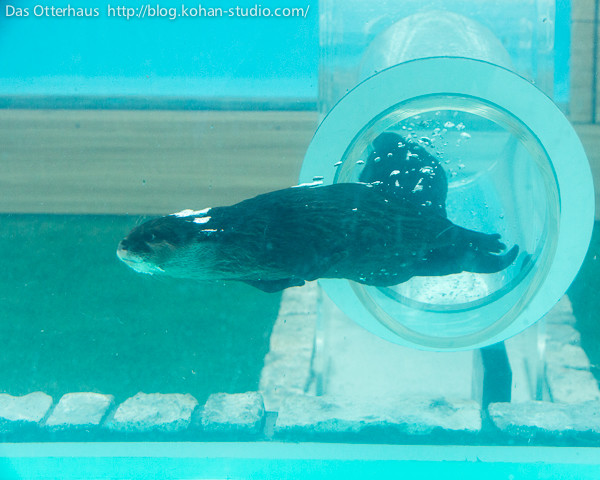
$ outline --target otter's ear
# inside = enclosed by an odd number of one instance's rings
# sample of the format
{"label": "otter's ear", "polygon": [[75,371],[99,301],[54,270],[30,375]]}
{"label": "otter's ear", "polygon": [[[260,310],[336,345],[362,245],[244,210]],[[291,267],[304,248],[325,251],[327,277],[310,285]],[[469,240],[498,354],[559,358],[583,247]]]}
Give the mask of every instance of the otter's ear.
{"label": "otter's ear", "polygon": [[245,280],[244,282],[267,293],[273,293],[278,292],[284,289],[289,287],[300,286],[304,285],[304,280],[297,278],[291,278],[280,280],[267,280],[249,281]]}

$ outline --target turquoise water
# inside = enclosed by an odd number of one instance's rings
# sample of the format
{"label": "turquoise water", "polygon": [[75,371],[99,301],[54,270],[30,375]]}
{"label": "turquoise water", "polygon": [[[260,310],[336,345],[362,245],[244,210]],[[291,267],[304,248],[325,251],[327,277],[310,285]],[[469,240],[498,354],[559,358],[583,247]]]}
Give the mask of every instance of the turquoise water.
{"label": "turquoise water", "polygon": [[0,220],[0,251],[4,252],[0,280],[0,301],[3,309],[0,327],[3,349],[0,359],[0,392],[19,396],[35,391],[44,391],[58,400],[64,393],[82,391],[112,394],[118,403],[139,392],[190,393],[203,403],[210,393],[256,391],[264,356],[268,350],[269,336],[279,307],[280,295],[263,293],[244,284],[183,281],[137,274],[120,262],[115,253],[118,242],[141,218],[132,216],[56,215],[1,215]]}
{"label": "turquoise water", "polygon": [[[51,394],[55,402],[66,392],[86,391],[112,394],[118,404],[138,392],[191,393],[202,405],[211,393],[256,391],[282,294],[267,294],[238,282],[209,283],[138,275],[117,260],[116,245],[143,218],[123,215],[31,215],[1,214],[0,219],[0,251],[2,255],[0,278],[0,392],[18,396],[37,390]],[[299,98],[312,106],[318,91],[318,4],[312,3],[309,18],[278,22],[262,19],[205,22],[152,20],[128,24],[104,17],[95,22],[76,19],[0,19],[0,104],[9,105],[20,95],[46,95],[45,102],[24,105],[50,105],[55,95],[129,96],[139,108],[148,108],[147,96],[171,96],[163,105],[182,106],[191,98]],[[357,434],[322,436],[315,445],[292,437],[288,443],[253,441],[241,443],[210,442],[196,432],[167,443],[88,443],[85,434],[59,437],[72,443],[26,443],[57,439],[46,434],[10,437],[22,444],[0,444],[0,479],[158,478],[163,479],[365,478],[548,479],[599,479],[598,449],[515,447],[513,443],[585,444],[586,439],[500,436],[485,417],[482,434],[445,436],[436,431],[423,437],[378,432],[377,427]],[[596,225],[596,237],[582,271],[570,291],[582,342],[597,377],[600,373],[600,342],[596,298],[599,287],[600,226]],[[558,1],[555,49],[546,49],[541,63],[561,58],[553,73],[543,67],[529,72],[530,51],[517,55],[518,64],[564,104],[568,101],[568,47],[570,2]],[[234,136],[218,146],[243,166],[247,153],[234,127]],[[483,23],[496,26],[488,17],[499,16],[522,32],[521,11],[512,9],[510,18],[498,15],[502,2],[481,14]],[[95,172],[88,154],[106,153],[82,141],[68,146],[66,153],[78,148],[86,162],[71,164]],[[207,129],[193,127],[194,154],[201,164]],[[510,34],[510,28],[499,35],[520,53],[530,38]],[[149,172],[157,179],[170,176],[175,156],[166,156],[158,169]],[[252,440],[271,438],[275,413],[269,413],[265,429]],[[117,142],[108,152],[130,160],[135,154]],[[379,16],[367,25],[362,11],[355,10],[361,29],[376,31]],[[53,164],[47,160],[40,175],[53,186]],[[461,166],[455,161],[457,178],[475,165]],[[165,440],[165,435],[139,435],[144,440]],[[48,146],[34,142],[33,158]],[[519,204],[514,208],[529,217],[532,209]],[[454,5],[471,12],[472,3],[459,1]],[[409,441],[423,445],[376,445]],[[62,104],[79,107],[77,96]],[[221,175],[218,160],[214,160],[214,176]],[[66,158],[61,145],[55,158]],[[512,446],[465,446],[469,443]],[[129,194],[133,183],[122,183]],[[165,0],[164,5],[178,5],[175,0]],[[430,5],[445,6],[445,2],[435,1]],[[463,195],[454,205],[465,204]],[[255,182],[250,173],[244,182]],[[501,192],[512,198],[513,190]]]}
{"label": "turquoise water", "polygon": [[104,478],[132,480],[154,478],[164,480],[193,479],[308,479],[396,479],[401,478],[475,480],[483,477],[490,480],[592,480],[598,478],[599,469],[595,449],[515,447],[511,448],[481,447],[426,447],[304,444],[300,445],[268,444],[183,444],[178,445],[156,444],[71,445],[67,444],[46,445],[34,444],[17,450],[11,445],[0,448],[0,452],[11,453],[15,456],[10,460],[0,460],[0,469],[4,480],[28,478],[42,478],[50,480],[86,480],[90,478]]}

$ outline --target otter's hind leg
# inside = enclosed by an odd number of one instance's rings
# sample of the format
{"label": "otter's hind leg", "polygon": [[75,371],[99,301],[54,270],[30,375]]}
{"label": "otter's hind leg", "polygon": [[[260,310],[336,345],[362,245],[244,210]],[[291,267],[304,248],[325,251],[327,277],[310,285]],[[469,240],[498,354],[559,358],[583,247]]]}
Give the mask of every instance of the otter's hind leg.
{"label": "otter's hind leg", "polygon": [[517,256],[520,248],[516,245],[512,247],[510,251],[503,255],[498,254],[506,249],[506,245],[500,241],[500,234],[486,234],[461,228],[461,235],[464,252],[462,270],[476,273],[495,273],[503,270],[513,263]]}
{"label": "otter's hind leg", "polygon": [[519,251],[519,248],[516,244],[510,251],[503,255],[492,254],[487,252],[476,252],[471,259],[468,265],[465,266],[465,270],[476,273],[495,273],[503,270],[513,263],[517,256]]}

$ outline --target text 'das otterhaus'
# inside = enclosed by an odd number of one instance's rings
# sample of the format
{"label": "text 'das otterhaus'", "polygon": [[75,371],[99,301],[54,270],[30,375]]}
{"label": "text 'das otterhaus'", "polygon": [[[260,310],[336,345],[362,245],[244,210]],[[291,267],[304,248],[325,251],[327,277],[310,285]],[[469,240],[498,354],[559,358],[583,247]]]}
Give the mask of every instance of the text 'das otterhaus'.
{"label": "text 'das otterhaus'", "polygon": [[200,4],[193,6],[182,4],[178,7],[165,7],[158,4],[145,4],[133,6],[108,4],[102,7],[79,7],[70,4],[58,7],[51,5],[38,4],[30,7],[19,7],[12,5],[5,5],[3,12],[5,17],[10,18],[39,17],[61,17],[66,18],[99,17],[104,15],[110,18],[121,18],[127,20],[149,18],[161,18],[171,20],[182,18],[284,18],[295,17],[306,18],[310,11],[310,5],[299,7],[264,7],[258,4],[251,6],[228,6],[211,7]]}

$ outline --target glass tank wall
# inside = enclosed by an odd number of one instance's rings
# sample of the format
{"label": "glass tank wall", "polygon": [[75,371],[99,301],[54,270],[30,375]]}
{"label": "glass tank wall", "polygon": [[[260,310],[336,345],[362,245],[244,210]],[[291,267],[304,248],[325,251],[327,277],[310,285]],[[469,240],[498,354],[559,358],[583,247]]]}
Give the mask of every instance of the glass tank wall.
{"label": "glass tank wall", "polygon": [[[397,478],[402,475],[423,478],[594,478],[600,467],[600,390],[594,372],[600,356],[591,339],[598,338],[597,314],[587,312],[592,290],[597,240],[568,296],[564,294],[586,255],[594,213],[594,194],[587,158],[573,128],[549,99],[569,69],[554,62],[564,45],[554,39],[566,5],[546,0],[523,2],[322,2],[303,6],[308,14],[285,25],[267,17],[241,20],[232,45],[236,52],[259,29],[262,42],[249,43],[246,57],[218,57],[226,42],[214,40],[234,19],[215,20],[203,49],[196,24],[181,20],[162,27],[174,40],[164,50],[146,51],[137,72],[119,55],[113,64],[105,51],[97,61],[113,68],[103,84],[86,54],[79,65],[81,76],[60,77],[60,67],[41,62],[51,76],[9,54],[6,43],[22,30],[2,11],[0,19],[0,175],[1,317],[0,328],[0,478]],[[215,228],[223,207],[275,191],[323,192],[341,183],[383,192],[375,217],[394,202],[417,227],[418,237],[434,231],[421,262],[403,282],[351,280],[310,272],[298,280],[242,277],[237,280],[171,277],[141,273],[117,257],[117,245],[133,230],[162,215],[175,226],[171,237],[144,237],[145,247],[181,248],[190,226],[204,239],[229,228],[247,238],[264,210],[245,203]],[[295,238],[289,241],[286,263],[301,258],[316,230],[321,253],[365,226],[353,220],[338,230],[336,220],[283,214],[276,217]],[[452,270],[437,249],[452,228],[488,239],[491,253],[467,240],[463,260],[477,266]],[[152,42],[159,27],[157,18],[150,28],[138,21],[128,33]],[[349,218],[364,207],[357,195],[336,206]],[[365,237],[376,241],[396,218],[383,219]],[[103,14],[93,31],[123,31]],[[317,266],[344,256],[338,251],[317,258]],[[277,40],[292,24],[295,35],[279,46]],[[393,258],[374,273],[385,279]],[[261,240],[278,227],[274,222],[261,230]],[[317,92],[317,27],[321,51]],[[296,212],[319,206],[304,200]],[[91,26],[79,22],[70,27],[80,32]],[[195,266],[206,258],[197,255],[187,261]],[[373,249],[369,241],[352,252]],[[57,26],[46,19],[41,32]],[[283,200],[268,207],[285,210]]]}
{"label": "glass tank wall", "polygon": [[[495,63],[506,66],[534,83],[549,96],[553,95],[555,54],[563,50],[565,38],[560,38],[562,45],[554,42],[555,34],[568,20],[563,13],[557,19],[555,3],[551,0],[532,0],[524,2],[468,1],[430,1],[425,4],[416,0],[399,3],[391,1],[381,0],[364,5],[360,0],[342,4],[334,0],[325,0],[320,3],[321,26],[320,95],[320,112],[325,115],[349,89],[377,71],[407,60],[429,56],[455,55],[473,58],[495,59]],[[569,74],[561,63],[556,78],[561,79]],[[431,28],[437,31],[431,35]]]}

